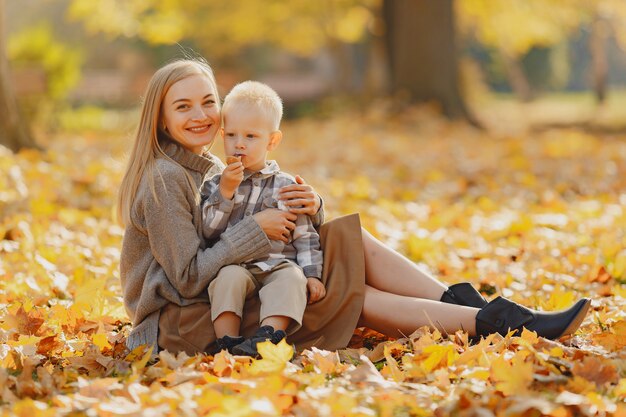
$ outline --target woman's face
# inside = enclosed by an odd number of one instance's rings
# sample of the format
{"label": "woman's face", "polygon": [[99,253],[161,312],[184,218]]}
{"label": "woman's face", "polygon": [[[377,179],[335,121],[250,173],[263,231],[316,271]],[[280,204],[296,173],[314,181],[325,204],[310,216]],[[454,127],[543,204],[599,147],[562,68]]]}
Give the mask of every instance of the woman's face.
{"label": "woman's face", "polygon": [[165,96],[162,106],[162,115],[166,129],[173,139],[189,150],[197,154],[202,152],[203,147],[212,143],[220,127],[220,111],[215,89],[209,79],[202,75],[192,75],[173,84]]}

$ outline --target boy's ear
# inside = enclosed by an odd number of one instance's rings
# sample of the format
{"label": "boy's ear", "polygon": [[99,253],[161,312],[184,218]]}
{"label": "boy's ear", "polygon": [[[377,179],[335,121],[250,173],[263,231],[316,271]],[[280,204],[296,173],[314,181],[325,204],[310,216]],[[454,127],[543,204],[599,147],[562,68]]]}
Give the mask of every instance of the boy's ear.
{"label": "boy's ear", "polygon": [[221,128],[220,129],[220,134],[222,139],[224,139],[225,132],[223,127]]}
{"label": "boy's ear", "polygon": [[280,143],[282,139],[282,132],[279,130],[277,130],[271,133],[270,134],[270,139],[267,148],[268,151],[271,151],[277,148]]}

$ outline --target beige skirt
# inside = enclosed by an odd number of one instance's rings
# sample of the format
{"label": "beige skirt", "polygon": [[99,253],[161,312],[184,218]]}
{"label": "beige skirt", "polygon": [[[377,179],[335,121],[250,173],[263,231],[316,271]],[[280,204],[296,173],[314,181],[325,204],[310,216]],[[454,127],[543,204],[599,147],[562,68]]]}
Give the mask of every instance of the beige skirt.
{"label": "beige skirt", "polygon": [[[360,222],[358,214],[352,214],[329,221],[321,226],[320,235],[324,258],[322,279],[327,291],[325,298],[314,304],[308,305],[305,311],[302,327],[288,338],[289,342],[295,344],[298,350],[314,346],[322,349],[333,350],[346,347],[355,329],[363,307],[365,283],[364,257]],[[160,348],[173,352],[185,351],[189,354],[212,351],[216,339],[211,318],[211,312],[209,303],[199,303],[184,307],[170,304],[162,309],[160,314],[158,344]],[[260,301],[257,296],[246,301],[242,319],[241,332],[242,336],[251,336],[259,326]]]}

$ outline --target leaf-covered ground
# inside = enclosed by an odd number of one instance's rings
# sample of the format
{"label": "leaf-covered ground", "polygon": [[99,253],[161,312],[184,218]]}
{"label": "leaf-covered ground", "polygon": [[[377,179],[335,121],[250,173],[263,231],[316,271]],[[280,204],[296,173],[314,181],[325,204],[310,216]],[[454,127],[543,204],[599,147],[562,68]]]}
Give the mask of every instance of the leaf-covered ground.
{"label": "leaf-covered ground", "polygon": [[402,340],[389,340],[367,329],[356,330],[350,348],[336,352],[313,350],[292,354],[289,345],[267,346],[263,360],[253,361],[228,355],[186,357],[162,352],[155,361],[148,352],[125,352],[123,342],[129,327],[120,299],[118,263],[123,230],[111,219],[130,134],[54,136],[45,153],[29,151],[14,155],[0,148],[0,415],[171,416],[182,415],[243,416],[262,415],[327,416],[492,415],[523,416],[626,416],[626,135],[593,135],[574,130],[554,130],[528,134],[491,134],[442,120],[427,109],[416,109],[390,119],[380,110],[286,123],[283,145],[276,156],[284,170],[303,175],[324,197],[329,217],[359,211],[365,226],[383,240],[447,282],[472,281],[490,296],[496,292],[532,307],[548,310],[563,308],[582,295],[593,297],[592,310],[576,335],[554,342],[538,338],[532,333],[506,337],[494,336],[472,346],[464,333],[445,335],[423,328]]}

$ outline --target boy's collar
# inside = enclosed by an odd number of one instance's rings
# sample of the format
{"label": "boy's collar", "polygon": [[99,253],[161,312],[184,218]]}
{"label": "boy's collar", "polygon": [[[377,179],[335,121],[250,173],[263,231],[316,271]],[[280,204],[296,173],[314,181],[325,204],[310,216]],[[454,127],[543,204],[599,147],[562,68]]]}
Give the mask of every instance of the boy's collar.
{"label": "boy's collar", "polygon": [[258,171],[251,171],[247,169],[244,170],[244,180],[245,180],[251,177],[259,178],[263,179],[274,175],[280,171],[280,168],[275,160],[267,160],[264,168]]}

